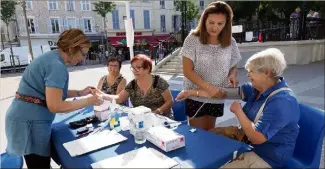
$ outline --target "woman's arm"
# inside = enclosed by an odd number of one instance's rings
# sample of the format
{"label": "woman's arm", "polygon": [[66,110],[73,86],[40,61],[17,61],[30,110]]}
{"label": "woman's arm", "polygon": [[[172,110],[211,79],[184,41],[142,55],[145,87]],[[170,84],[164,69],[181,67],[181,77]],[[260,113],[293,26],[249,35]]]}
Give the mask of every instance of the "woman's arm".
{"label": "woman's arm", "polygon": [[250,141],[254,144],[261,144],[267,141],[266,137],[260,132],[255,128],[255,124],[251,121],[250,120],[243,111],[241,106],[240,103],[235,101],[235,102],[232,103],[230,107],[230,111],[234,113],[238,119],[240,124],[244,131],[244,132],[248,139]]}
{"label": "woman's arm", "polygon": [[210,96],[208,92],[204,90],[200,89],[198,90],[184,90],[180,92],[177,96],[175,100],[178,101],[182,101],[190,97],[205,97],[209,98]]}
{"label": "woman's arm", "polygon": [[120,104],[124,102],[129,98],[129,94],[126,90],[122,90],[118,95],[112,95],[106,94],[100,91],[99,90],[100,94],[98,95],[102,95],[103,99],[113,102],[112,101],[114,98],[116,102],[118,104]]}
{"label": "woman's arm", "polygon": [[62,89],[49,87],[46,87],[45,91],[46,95],[46,101],[48,109],[53,113],[63,113],[70,112],[75,110],[80,109],[84,107],[92,105],[91,102],[90,98],[81,99],[73,101],[63,101],[62,98],[63,93]]}
{"label": "woman's arm", "polygon": [[101,90],[104,80],[104,78],[105,76],[101,78],[98,83],[97,88],[99,90]]}
{"label": "woman's arm", "polygon": [[68,90],[67,97],[69,98],[76,97],[80,97],[81,96],[80,91],[81,90]]}
{"label": "woman's arm", "polygon": [[124,89],[126,85],[126,80],[124,77],[120,82],[117,88],[116,94],[119,94],[123,89],[124,91]]}
{"label": "woman's arm", "polygon": [[170,112],[171,108],[173,104],[173,98],[170,90],[169,88],[165,90],[162,94],[162,95],[164,99],[164,104],[160,107],[155,110],[151,111],[154,113],[160,114],[164,114]]}

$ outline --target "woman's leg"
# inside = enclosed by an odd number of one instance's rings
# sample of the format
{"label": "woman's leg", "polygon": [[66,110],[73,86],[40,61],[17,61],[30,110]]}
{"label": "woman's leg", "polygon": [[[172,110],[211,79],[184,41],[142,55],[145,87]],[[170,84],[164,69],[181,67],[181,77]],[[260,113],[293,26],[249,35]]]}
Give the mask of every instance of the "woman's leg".
{"label": "woman's leg", "polygon": [[219,168],[272,168],[269,164],[265,162],[262,158],[258,156],[255,152],[251,151],[252,152],[245,152],[242,156],[235,160],[231,162],[226,164]]}
{"label": "woman's leg", "polygon": [[36,169],[40,168],[38,169],[49,169],[52,167],[50,166],[51,158],[49,157],[40,156],[35,154],[31,154],[29,155],[25,155],[24,157],[27,167],[27,168],[32,169],[36,168]]}
{"label": "woman's leg", "polygon": [[200,117],[194,118],[189,121],[191,126],[199,128],[205,130],[209,130],[215,127],[216,117],[211,116],[207,115],[205,115]]}

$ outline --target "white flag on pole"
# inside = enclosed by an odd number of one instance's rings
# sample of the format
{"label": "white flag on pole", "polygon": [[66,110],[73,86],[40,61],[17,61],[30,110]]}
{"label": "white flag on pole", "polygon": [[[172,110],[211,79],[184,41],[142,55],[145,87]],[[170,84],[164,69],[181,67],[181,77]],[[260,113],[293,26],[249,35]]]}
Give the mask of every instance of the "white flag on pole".
{"label": "white flag on pole", "polygon": [[133,27],[132,18],[131,18],[124,20],[125,24],[126,33],[127,47],[133,47],[134,45],[134,31]]}

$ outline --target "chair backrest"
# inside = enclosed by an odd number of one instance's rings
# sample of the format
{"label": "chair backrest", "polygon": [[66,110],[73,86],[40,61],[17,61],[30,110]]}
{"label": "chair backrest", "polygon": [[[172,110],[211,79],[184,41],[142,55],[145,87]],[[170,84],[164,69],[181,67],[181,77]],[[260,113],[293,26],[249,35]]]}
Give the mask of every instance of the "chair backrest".
{"label": "chair backrest", "polygon": [[[300,104],[300,118],[299,122],[300,130],[297,140],[293,157],[289,162],[287,166],[290,168],[293,168],[289,166],[308,168],[319,168],[321,155],[322,147],[324,136],[324,123],[325,125],[324,119],[325,115],[324,114],[324,110],[318,109],[304,104]],[[299,165],[291,163],[300,163]],[[302,164],[304,166],[298,166]]]}
{"label": "chair backrest", "polygon": [[171,95],[172,93],[174,103],[173,104],[172,108],[174,113],[174,120],[178,121],[182,121],[186,120],[185,109],[185,105],[184,101],[180,102],[178,102],[175,100],[176,96],[180,93],[180,90],[176,90],[175,89],[171,90]]}
{"label": "chair backrest", "polygon": [[2,154],[1,155],[1,168],[19,168],[19,169],[23,167],[23,158],[21,156],[17,156],[6,154],[8,153],[4,153]]}

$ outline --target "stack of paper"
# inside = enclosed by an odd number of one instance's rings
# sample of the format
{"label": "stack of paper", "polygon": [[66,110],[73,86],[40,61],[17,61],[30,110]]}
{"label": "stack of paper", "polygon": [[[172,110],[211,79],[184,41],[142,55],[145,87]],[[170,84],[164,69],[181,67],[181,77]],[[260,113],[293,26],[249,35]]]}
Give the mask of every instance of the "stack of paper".
{"label": "stack of paper", "polygon": [[142,147],[142,148],[128,152],[124,154],[106,159],[95,163],[91,164],[92,168],[171,168],[178,165],[178,163],[174,160],[160,153],[153,149],[147,149],[146,147]]}
{"label": "stack of paper", "polygon": [[73,157],[97,150],[101,148],[109,146],[126,140],[128,139],[122,135],[118,133],[114,130],[110,131],[108,130],[104,130],[104,131],[85,137],[72,141],[63,144],[63,145],[72,157]]}

